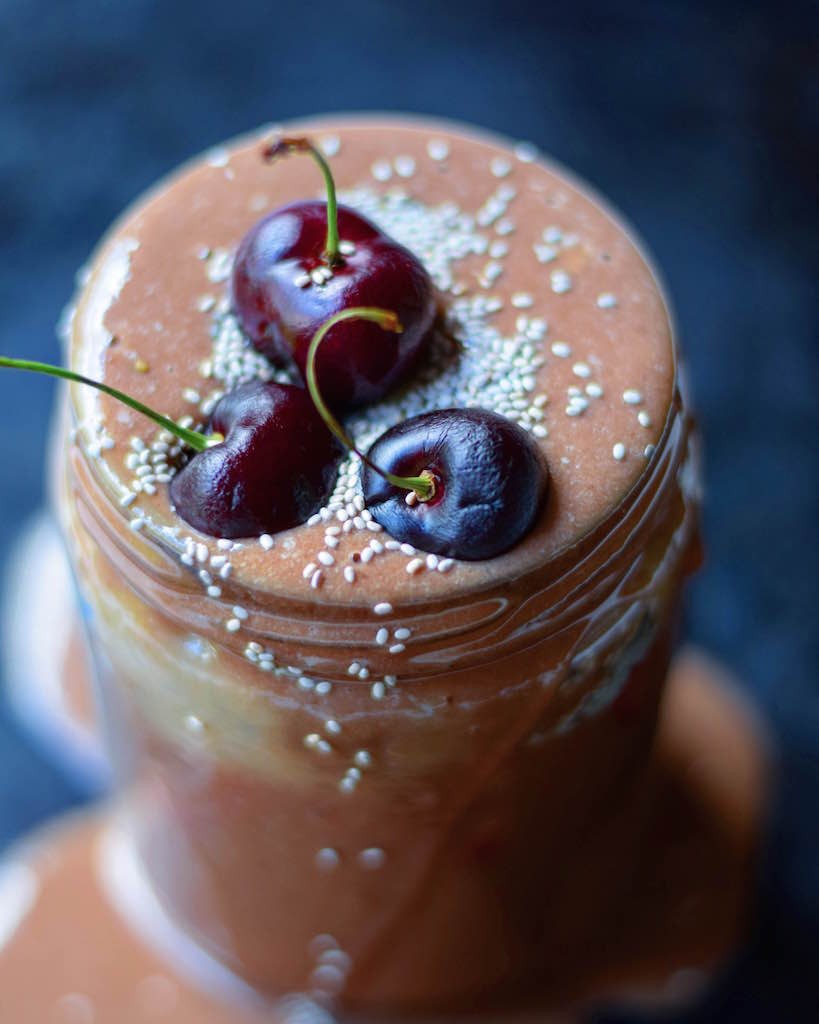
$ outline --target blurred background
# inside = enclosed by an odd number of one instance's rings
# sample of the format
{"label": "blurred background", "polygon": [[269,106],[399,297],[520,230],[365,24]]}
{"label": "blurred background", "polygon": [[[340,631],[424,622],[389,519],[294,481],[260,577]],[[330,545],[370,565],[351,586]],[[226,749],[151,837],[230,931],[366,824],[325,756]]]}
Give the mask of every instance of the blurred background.
{"label": "blurred background", "polygon": [[[806,1005],[819,1006],[815,967],[784,948],[779,926],[809,931],[819,919],[819,799],[809,780],[819,778],[819,556],[818,552],[819,308],[816,273],[819,142],[819,21],[816,4],[680,0],[542,2],[530,5],[513,0],[276,3],[272,0],[64,0],[0,0],[0,352],[58,361],[54,326],[73,289],[74,274],[114,216],[155,179],[210,144],[265,122],[324,111],[376,108],[413,111],[461,119],[534,143],[596,185],[635,225],[662,268],[677,314],[707,452],[706,564],[688,593],[686,636],[716,653],[738,673],[798,769],[783,776],[782,812],[793,835],[794,859],[781,915],[724,988],[686,1021],[802,1021]],[[0,404],[3,414],[0,556],[4,568],[20,525],[43,503],[43,447],[55,388],[40,379],[1,373]],[[0,706],[0,848],[37,823],[87,798],[82,787],[67,780]]]}

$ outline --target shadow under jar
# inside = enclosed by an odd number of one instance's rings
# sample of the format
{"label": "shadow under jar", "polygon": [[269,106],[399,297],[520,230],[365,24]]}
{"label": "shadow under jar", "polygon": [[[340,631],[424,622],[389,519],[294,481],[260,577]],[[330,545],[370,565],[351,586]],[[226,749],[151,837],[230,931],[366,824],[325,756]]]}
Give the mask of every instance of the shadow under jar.
{"label": "shadow under jar", "polygon": [[[339,118],[300,125],[328,143],[339,184],[365,212],[417,243],[454,318],[455,336],[489,338],[484,370],[490,379],[506,340],[533,362],[524,387],[531,408],[547,409],[538,437],[553,473],[550,498],[536,529],[516,549],[488,562],[406,569],[417,555],[383,548],[385,534],[333,515],[260,543],[254,538],[234,544],[195,534],[172,512],[163,486],[128,497],[142,451],[155,451],[157,431],[108,399],[74,390],[58,489],[60,512],[85,607],[108,745],[134,850],[163,908],[180,930],[266,997],[309,991],[347,1008],[380,1011],[556,1005],[602,945],[632,883],[649,797],[645,781],[684,578],[698,558],[696,453],[664,304],[643,256],[602,203],[554,167],[478,133],[420,121]],[[195,163],[129,212],[104,241],[74,311],[68,334],[69,361],[178,416],[189,410],[181,390],[217,387],[201,370],[232,323],[214,261],[226,261],[266,201],[271,207],[303,195],[303,168],[262,166],[255,137]],[[473,285],[481,307],[455,285],[485,271],[487,249],[506,264],[493,289]],[[447,262],[435,254],[438,229],[490,239],[460,246]],[[333,554],[320,585],[303,569],[320,549]],[[410,198],[390,198],[378,160],[400,178]],[[514,230],[479,215],[495,197]],[[388,401],[368,416],[406,416],[406,406]],[[425,400],[424,368],[402,401]],[[531,327],[542,312],[549,331]]]}

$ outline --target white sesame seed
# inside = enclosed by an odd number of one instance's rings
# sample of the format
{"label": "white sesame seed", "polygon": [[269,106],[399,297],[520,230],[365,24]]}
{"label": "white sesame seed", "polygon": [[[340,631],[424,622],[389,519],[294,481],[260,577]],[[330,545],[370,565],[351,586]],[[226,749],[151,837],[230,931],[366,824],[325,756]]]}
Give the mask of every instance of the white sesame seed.
{"label": "white sesame seed", "polygon": [[313,574],[310,580],[310,585],[312,589],[318,589],[322,582],[324,578],[324,574],[321,569],[317,569]]}
{"label": "white sesame seed", "polygon": [[337,549],[340,543],[340,539],[335,536],[325,536],[324,541],[326,547],[332,549]]}
{"label": "white sesame seed", "polygon": [[411,634],[411,630],[405,627],[400,627],[395,630],[393,634],[396,640],[402,641],[410,638]]}
{"label": "white sesame seed", "polygon": [[603,388],[598,384],[593,382],[586,385],[585,392],[589,397],[595,398],[599,398],[603,396]]}
{"label": "white sesame seed", "polygon": [[317,567],[314,562],[309,562],[304,568],[302,572],[303,579],[309,579],[313,574],[316,571]]}
{"label": "white sesame seed", "polygon": [[571,290],[572,282],[570,275],[566,271],[560,270],[553,270],[550,275],[550,283],[552,291],[557,294],[564,294]]}
{"label": "white sesame seed", "polygon": [[548,437],[548,429],[544,425],[540,424],[535,424],[532,428],[532,434],[539,438],[544,438]]}
{"label": "white sesame seed", "polygon": [[551,350],[554,355],[560,358],[567,358],[571,356],[571,348],[566,342],[560,341],[556,341],[551,344]]}
{"label": "white sesame seed", "polygon": [[367,680],[370,676],[370,670],[366,667],[361,667],[358,672],[358,678],[362,680]]}
{"label": "white sesame seed", "polygon": [[209,585],[206,592],[208,596],[213,598],[217,598],[221,597],[222,591],[220,587],[216,585]]}
{"label": "white sesame seed", "polygon": [[198,404],[201,400],[201,396],[198,391],[192,388],[185,388],[182,392],[182,396],[185,401],[192,404]]}
{"label": "white sesame seed", "polygon": [[340,734],[342,730],[340,725],[337,720],[332,719],[328,719],[324,725],[326,731],[332,735],[336,735]]}
{"label": "white sesame seed", "polygon": [[318,553],[317,558],[320,563],[325,566],[331,566],[335,564],[335,557],[329,551],[323,550]]}
{"label": "white sesame seed", "polygon": [[426,556],[426,565],[428,569],[433,570],[437,568],[439,560],[438,556],[432,553],[431,553]]}
{"label": "white sesame seed", "polygon": [[332,688],[332,684],[328,681],[321,681],[316,684],[315,689],[316,693],[322,696],[327,695],[331,692]]}
{"label": "white sesame seed", "polygon": [[235,617],[241,621],[247,620],[248,616],[248,612],[242,606],[234,605],[232,610]]}
{"label": "white sesame seed", "polygon": [[619,442],[612,447],[612,454],[615,460],[622,461],[625,459],[627,451],[625,445]]}
{"label": "white sesame seed", "polygon": [[650,444],[645,447],[644,452],[644,456],[649,459],[653,454],[655,450],[655,445]]}
{"label": "white sesame seed", "polygon": [[382,848],[373,847],[361,851],[357,857],[357,861],[363,870],[376,870],[382,868],[386,861],[386,855]]}
{"label": "white sesame seed", "polygon": [[432,139],[427,142],[427,152],[431,159],[438,161],[445,160],[448,156],[450,151],[449,146],[444,140]]}
{"label": "white sesame seed", "polygon": [[490,161],[490,170],[494,177],[501,178],[506,177],[512,169],[511,164],[505,157],[497,156]]}
{"label": "white sesame seed", "polygon": [[606,292],[599,294],[596,301],[597,306],[602,309],[609,309],[617,306],[617,300],[615,294]]}
{"label": "white sesame seed", "polygon": [[400,155],[395,158],[394,162],[395,171],[400,177],[409,178],[415,173],[416,165],[413,157],[406,155]]}
{"label": "white sesame seed", "polygon": [[578,362],[573,365],[572,371],[575,376],[582,378],[588,378],[591,374],[591,370],[587,363],[583,362]]}
{"label": "white sesame seed", "polygon": [[323,848],[318,851],[315,857],[315,864],[318,869],[323,872],[330,872],[336,869],[340,862],[340,857],[337,851],[332,848]]}
{"label": "white sesame seed", "polygon": [[262,534],[258,539],[259,544],[264,550],[268,551],[272,549],[274,545],[274,540],[272,536],[268,534]]}
{"label": "white sesame seed", "polygon": [[385,695],[386,689],[383,682],[378,681],[372,684],[371,689],[371,695],[374,700],[381,700]]}
{"label": "white sesame seed", "polygon": [[356,573],[354,567],[348,566],[344,568],[343,574],[346,581],[351,584],[355,583],[356,579]]}
{"label": "white sesame seed", "polygon": [[353,255],[356,251],[356,246],[352,241],[346,240],[341,240],[339,243],[339,252],[343,255],[348,256]]}
{"label": "white sesame seed", "polygon": [[622,398],[625,403],[629,405],[637,405],[643,402],[643,398],[642,393],[635,389],[627,389],[622,393]]}
{"label": "white sesame seed", "polygon": [[393,610],[393,606],[388,602],[378,602],[373,607],[373,612],[377,615],[382,616],[391,614]]}
{"label": "white sesame seed", "polygon": [[399,654],[404,652],[406,648],[403,643],[398,643],[390,646],[388,650],[390,654]]}
{"label": "white sesame seed", "polygon": [[347,674],[351,676],[356,676],[358,673],[361,667],[360,663],[358,661],[354,661],[347,667]]}
{"label": "white sesame seed", "polygon": [[371,754],[366,750],[360,750],[355,753],[354,758],[355,763],[360,767],[369,767],[372,762]]}
{"label": "white sesame seed", "polygon": [[511,297],[511,304],[516,308],[529,308],[534,305],[534,300],[531,294],[526,292],[515,292]]}
{"label": "white sesame seed", "polygon": [[198,562],[203,563],[207,561],[209,557],[209,548],[203,543],[197,543],[195,549],[196,559]]}
{"label": "white sesame seed", "polygon": [[528,142],[521,142],[516,144],[513,151],[517,159],[523,163],[531,163],[537,158],[537,150],[535,146]]}
{"label": "white sesame seed", "polygon": [[558,250],[553,246],[542,244],[535,244],[533,248],[537,259],[541,264],[545,264],[554,260],[558,254]]}
{"label": "white sesame seed", "polygon": [[510,218],[503,218],[498,221],[495,227],[496,232],[500,235],[505,236],[512,234],[515,230],[515,224]]}
{"label": "white sesame seed", "polygon": [[413,508],[418,502],[418,494],[414,490],[410,490],[406,492],[404,498],[405,504]]}
{"label": "white sesame seed", "polygon": [[453,568],[454,564],[454,560],[450,558],[443,558],[439,563],[437,567],[437,571],[443,573],[447,573]]}
{"label": "white sesame seed", "polygon": [[371,174],[377,181],[384,182],[389,180],[392,175],[392,168],[388,161],[384,160],[376,160],[371,166]]}
{"label": "white sesame seed", "polygon": [[338,154],[341,145],[339,137],[335,135],[328,135],[319,140],[319,145],[323,153],[328,157],[332,157]]}
{"label": "white sesame seed", "polygon": [[367,563],[373,559],[375,553],[372,549],[368,547],[360,552],[360,558],[362,562]]}
{"label": "white sesame seed", "polygon": [[386,645],[389,639],[389,632],[386,628],[382,627],[377,631],[375,639],[376,643],[381,646]]}
{"label": "white sesame seed", "polygon": [[406,572],[411,575],[416,574],[425,568],[425,560],[417,557],[410,560],[406,566]]}
{"label": "white sesame seed", "polygon": [[637,417],[639,424],[645,428],[651,427],[652,422],[649,413],[644,410],[640,410]]}
{"label": "white sesame seed", "polygon": [[302,676],[298,679],[297,684],[299,688],[305,691],[309,691],[313,689],[315,685],[314,681],[310,677]]}
{"label": "white sesame seed", "polygon": [[228,632],[237,632],[241,627],[241,621],[237,618],[231,618],[225,623],[225,627]]}

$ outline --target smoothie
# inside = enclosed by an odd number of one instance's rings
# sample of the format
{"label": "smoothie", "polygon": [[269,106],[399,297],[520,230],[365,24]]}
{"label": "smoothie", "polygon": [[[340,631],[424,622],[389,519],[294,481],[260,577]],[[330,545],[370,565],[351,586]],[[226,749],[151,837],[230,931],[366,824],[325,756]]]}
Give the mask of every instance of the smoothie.
{"label": "smoothie", "polygon": [[[698,558],[696,458],[668,312],[646,258],[618,219],[585,187],[522,145],[434,121],[340,116],[297,125],[323,147],[345,203],[364,214],[420,257],[437,287],[438,323],[413,377],[389,397],[346,417],[347,428],[364,448],[388,427],[433,408],[480,406],[508,416],[531,434],[549,463],[549,495],[533,531],[501,557],[467,563],[415,550],[380,530],[362,499],[356,456],[343,460],[332,496],[306,524],[275,535],[229,541],[194,532],[172,509],[167,487],[180,462],[179,446],[148,421],[103,395],[73,386],[59,489],[61,516],[82,594],[88,605],[103,721],[137,858],[168,917],[211,956],[266,996],[304,991],[344,1008],[382,1011],[556,1005],[575,966],[600,945],[634,875],[645,821],[645,777],[683,579]],[[220,396],[246,379],[296,379],[249,347],[231,307],[229,281],[236,246],[255,220],[284,203],[323,195],[316,169],[300,158],[269,166],[259,156],[272,128],[209,152],[157,187],[115,225],[93,258],[66,329],[69,364],[193,425],[204,424]],[[599,886],[589,886],[583,864],[611,860]]]}

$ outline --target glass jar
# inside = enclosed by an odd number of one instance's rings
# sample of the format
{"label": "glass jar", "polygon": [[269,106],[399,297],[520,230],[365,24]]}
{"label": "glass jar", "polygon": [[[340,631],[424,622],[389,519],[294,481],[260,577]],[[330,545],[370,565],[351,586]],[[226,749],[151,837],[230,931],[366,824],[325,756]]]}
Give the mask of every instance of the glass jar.
{"label": "glass jar", "polygon": [[[370,609],[246,593],[241,631],[226,632],[223,601],[204,597],[174,551],[128,527],[98,460],[67,440],[59,490],[60,511],[88,621],[106,737],[135,854],[153,891],[178,930],[264,996],[306,990],[360,1010],[558,1003],[598,944],[631,885],[649,797],[644,784],[677,615],[681,583],[698,558],[696,456],[690,423],[678,387],[660,441],[638,482],[615,509],[576,545],[529,574],[403,609],[401,620],[413,634],[411,669],[393,684],[388,654],[373,642]],[[372,678],[350,674],[352,656],[365,648]]]}

